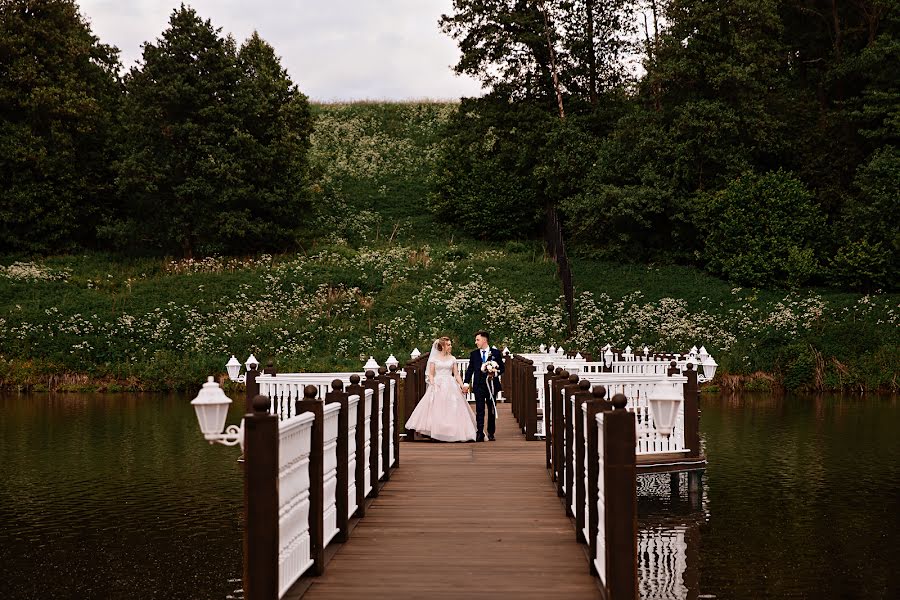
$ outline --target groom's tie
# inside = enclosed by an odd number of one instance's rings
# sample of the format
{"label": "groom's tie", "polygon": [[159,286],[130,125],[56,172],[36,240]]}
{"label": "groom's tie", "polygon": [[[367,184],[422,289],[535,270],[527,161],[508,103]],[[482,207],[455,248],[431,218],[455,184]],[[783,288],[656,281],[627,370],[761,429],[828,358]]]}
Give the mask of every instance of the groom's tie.
{"label": "groom's tie", "polygon": [[482,358],[483,362],[486,362],[486,355],[487,351],[483,349],[481,352],[482,354]]}

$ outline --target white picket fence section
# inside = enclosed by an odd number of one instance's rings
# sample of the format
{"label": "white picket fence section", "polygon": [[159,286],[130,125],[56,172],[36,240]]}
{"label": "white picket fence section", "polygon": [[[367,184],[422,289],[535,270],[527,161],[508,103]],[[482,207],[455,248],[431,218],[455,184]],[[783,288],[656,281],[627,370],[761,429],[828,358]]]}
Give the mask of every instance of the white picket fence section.
{"label": "white picket fence section", "polygon": [[[656,386],[670,386],[683,398],[684,385],[687,381],[687,377],[682,375],[667,376],[663,373],[659,375],[649,374],[581,373],[581,379],[589,381],[592,386],[603,385],[607,390],[606,398],[609,399],[616,394],[621,393],[625,395],[628,401],[626,409],[636,414],[636,454],[640,456],[662,453],[687,453],[690,449],[685,447],[684,426],[684,402],[681,403],[673,432],[667,437],[657,431],[653,418],[648,399]],[[573,396],[566,400],[571,403]]]}
{"label": "white picket fence section", "polygon": [[[605,501],[606,494],[604,476],[604,451],[598,451],[599,459],[599,475],[597,479],[598,496],[597,500],[598,528],[596,540],[596,554],[594,558],[594,565],[602,583],[608,582],[606,567],[607,563],[606,556],[606,533],[605,526],[606,522]],[[598,427],[598,448],[602,449],[604,445],[604,412],[596,414],[596,423],[591,425]]]}
{"label": "white picket fence section", "polygon": [[279,527],[279,596],[283,595],[290,587],[313,563],[311,553],[309,523],[310,509],[310,487],[309,460],[311,449],[311,434],[314,418],[313,413],[305,413],[290,419],[281,421],[279,425],[279,466],[278,477],[279,513],[278,517]]}
{"label": "white picket fence section", "polygon": [[261,375],[256,378],[260,394],[268,397],[272,401],[271,413],[278,415],[281,420],[294,416],[295,402],[303,399],[304,386],[313,385],[318,388],[318,398],[322,399],[331,389],[332,381],[338,379],[343,382],[345,388],[350,385],[350,377],[355,374],[360,376],[361,380],[365,379],[364,373],[289,373],[291,374]]}
{"label": "white picket fence section", "polygon": [[338,460],[337,453],[338,417],[341,406],[335,403],[325,405],[323,412],[324,427],[323,454],[323,514],[324,526],[323,536],[325,546],[338,534],[336,497],[337,481],[337,468]]}

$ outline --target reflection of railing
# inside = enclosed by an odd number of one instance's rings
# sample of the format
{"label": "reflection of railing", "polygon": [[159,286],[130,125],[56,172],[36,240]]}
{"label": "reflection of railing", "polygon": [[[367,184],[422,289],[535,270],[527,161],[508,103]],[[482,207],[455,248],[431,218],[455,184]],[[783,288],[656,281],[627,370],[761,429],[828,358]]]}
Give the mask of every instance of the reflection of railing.
{"label": "reflection of railing", "polygon": [[[386,481],[399,462],[396,395],[400,376],[395,370],[391,373],[383,372],[377,377],[370,370],[363,381],[356,373],[348,378],[349,385],[344,385],[344,373],[330,381],[330,390],[319,400],[325,379],[336,374],[303,374],[260,376],[258,384],[277,399],[281,411],[270,415],[268,398],[259,395],[254,401],[253,412],[244,418],[245,499],[246,506],[244,587],[246,598],[278,598],[284,595],[304,573],[323,574],[325,567],[325,549],[330,543],[347,541],[350,533],[350,518],[366,516],[366,497],[378,496],[380,481]],[[296,395],[300,383],[305,383],[301,396]]]}
{"label": "reflection of railing", "polygon": [[687,569],[688,546],[683,528],[674,530],[662,530],[640,531],[638,537],[638,575],[640,595],[644,598],[654,598],[662,600],[686,600],[688,596],[688,589],[685,584],[685,573]]}

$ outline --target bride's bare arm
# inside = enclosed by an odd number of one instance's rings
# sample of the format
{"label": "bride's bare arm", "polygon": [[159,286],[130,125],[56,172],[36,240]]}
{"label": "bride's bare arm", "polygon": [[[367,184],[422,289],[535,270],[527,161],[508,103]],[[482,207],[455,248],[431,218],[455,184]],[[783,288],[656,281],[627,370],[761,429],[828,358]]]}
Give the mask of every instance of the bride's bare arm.
{"label": "bride's bare arm", "polygon": [[452,369],[452,373],[459,386],[462,387],[463,385],[462,379],[458,370],[457,364],[454,362]]}
{"label": "bride's bare arm", "polygon": [[435,363],[433,362],[428,365],[427,373],[428,375],[428,383],[432,383],[433,384],[435,377],[436,372],[435,371]]}

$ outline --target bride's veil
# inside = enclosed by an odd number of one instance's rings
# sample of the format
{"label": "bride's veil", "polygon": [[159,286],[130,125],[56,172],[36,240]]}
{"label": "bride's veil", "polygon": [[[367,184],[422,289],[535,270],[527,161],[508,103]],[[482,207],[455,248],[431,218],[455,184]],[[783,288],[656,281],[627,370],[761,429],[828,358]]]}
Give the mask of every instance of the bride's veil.
{"label": "bride's veil", "polygon": [[427,359],[425,374],[426,372],[426,384],[431,385],[430,377],[430,373],[429,369],[431,364],[437,362],[440,356],[441,351],[438,348],[438,346],[440,339],[436,339],[433,343],[432,347],[430,351],[428,361]]}

